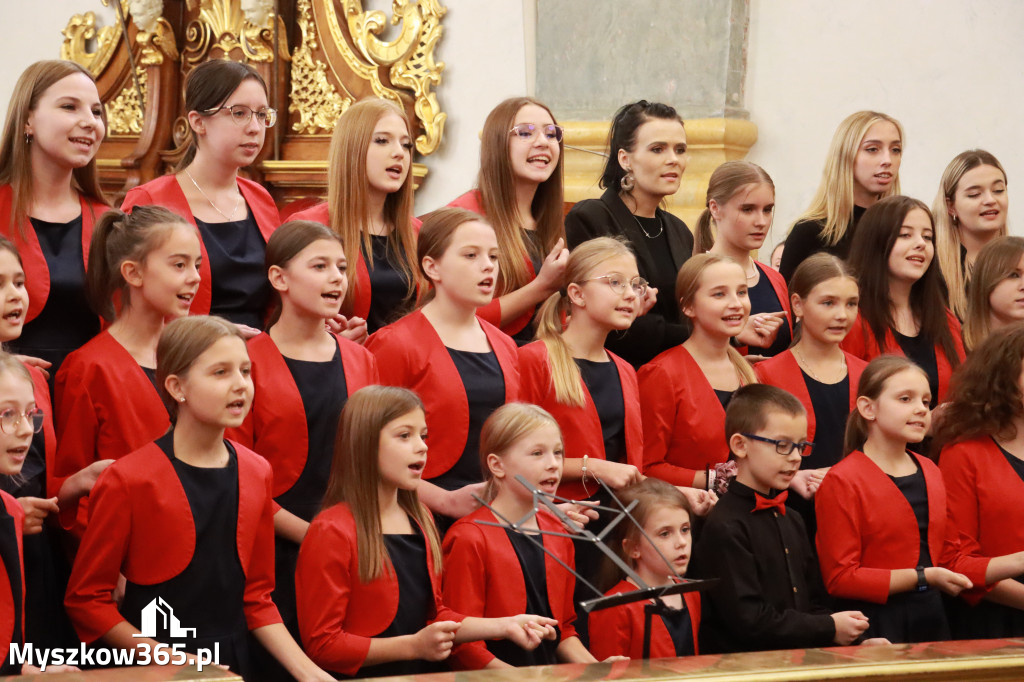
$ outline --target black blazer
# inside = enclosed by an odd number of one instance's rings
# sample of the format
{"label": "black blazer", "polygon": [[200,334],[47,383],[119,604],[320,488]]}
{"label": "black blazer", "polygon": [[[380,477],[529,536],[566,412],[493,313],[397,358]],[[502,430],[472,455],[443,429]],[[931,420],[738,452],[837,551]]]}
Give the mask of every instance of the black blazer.
{"label": "black blazer", "polygon": [[[681,343],[689,336],[688,326],[682,321],[674,293],[677,271],[668,272],[660,270],[649,245],[659,245],[664,243],[661,239],[649,240],[632,214],[619,197],[616,189],[608,188],[599,199],[588,199],[575,204],[566,216],[565,225],[568,246],[573,249],[582,242],[601,236],[626,237],[636,254],[639,274],[659,290],[657,303],[646,315],[639,317],[627,331],[610,333],[606,345],[609,349],[638,368],[665,350]],[[694,241],[690,230],[682,220],[659,208],[655,213],[663,222],[672,260],[680,267],[692,254]]]}

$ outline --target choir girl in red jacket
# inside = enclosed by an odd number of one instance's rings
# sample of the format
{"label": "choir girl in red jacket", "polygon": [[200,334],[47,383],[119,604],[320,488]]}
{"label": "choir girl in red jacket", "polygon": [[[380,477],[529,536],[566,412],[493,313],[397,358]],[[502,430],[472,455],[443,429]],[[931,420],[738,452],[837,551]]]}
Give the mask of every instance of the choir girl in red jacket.
{"label": "choir girl in red jacket", "polygon": [[[775,201],[775,188],[770,176],[760,167],[750,162],[729,161],[716,168],[709,180],[706,207],[699,218],[695,235],[694,254],[708,252],[730,257],[744,267],[751,306],[751,323],[756,325],[755,330],[766,337],[765,347],[750,346],[750,352],[765,357],[775,356],[789,346],[792,338],[792,324],[789,318],[790,304],[785,279],[771,267],[754,260],[752,253],[761,248],[772,224]],[[774,340],[768,342],[774,332]]]}
{"label": "choir girl in red jacket", "polygon": [[534,332],[533,318],[538,305],[558,289],[568,254],[565,244],[563,218],[563,130],[545,105],[529,97],[514,97],[499,103],[485,121],[481,135],[481,163],[477,188],[453,200],[449,205],[467,209],[485,217],[494,228],[498,238],[500,273],[494,299],[480,313],[482,317],[512,336],[520,346],[532,340]]}
{"label": "choir girl in red jacket", "polygon": [[0,148],[0,233],[12,240],[22,254],[30,301],[21,338],[11,345],[13,351],[42,359],[50,369],[51,382],[65,356],[99,332],[99,321],[85,301],[85,273],[93,224],[107,208],[96,172],[95,156],[105,135],[105,112],[93,78],[87,69],[74,62],[53,60],[32,63],[18,79],[8,106]]}
{"label": "choir girl in red jacket", "polygon": [[274,200],[261,184],[238,176],[239,170],[256,162],[264,143],[267,129],[275,124],[278,112],[268,106],[268,89],[263,79],[252,65],[214,58],[189,70],[184,87],[190,143],[174,174],[166,175],[129,190],[121,207],[125,210],[137,205],[161,205],[182,216],[198,227],[202,254],[201,283],[192,306],[192,314],[215,314],[247,327],[246,335],[255,335],[263,325],[270,293],[263,266],[266,240],[281,222]]}
{"label": "choir girl in red jacket", "polygon": [[948,516],[946,487],[938,467],[927,458],[907,452],[907,444],[922,441],[931,423],[930,390],[925,372],[905,357],[885,355],[870,362],[859,381],[857,408],[849,417],[844,450],[848,453],[824,478],[815,498],[818,525],[817,546],[823,578],[830,594],[869,616],[868,637],[884,637],[894,643],[949,640],[950,632],[940,593],[954,594],[1021,573],[1019,558],[990,562],[987,557],[970,556],[962,552],[958,530]]}
{"label": "choir girl in red jacket", "polygon": [[[114,463],[103,472],[93,491],[89,524],[76,557],[65,605],[83,641],[121,648],[156,647],[157,639],[139,636],[146,608],[158,599],[170,607],[179,626],[195,629],[177,638],[157,627],[160,641],[181,643],[191,655],[199,648],[220,647],[220,663],[247,678],[253,673],[248,648],[247,631],[298,680],[329,680],[333,678],[313,664],[288,633],[271,598],[274,581],[272,473],[266,461],[248,449],[224,439],[225,428],[241,426],[252,400],[250,361],[237,326],[219,317],[196,316],[175,320],[163,331],[157,351],[157,383],[175,425],[168,433]],[[114,600],[120,573],[126,584],[120,606]]]}
{"label": "choir girl in red jacket", "polygon": [[[451,655],[455,643],[506,638],[527,649],[535,648],[545,638],[554,637],[554,619],[525,615],[498,618],[467,618],[441,602],[441,553],[439,536],[428,509],[418,501],[417,491],[427,459],[427,426],[422,402],[408,389],[370,385],[354,394],[344,408],[324,510],[313,520],[300,551],[296,578],[299,622],[305,648],[316,662],[335,673],[360,677],[421,673],[446,669],[438,665]],[[481,644],[469,646],[481,650],[472,660],[488,663]]]}
{"label": "choir girl in red jacket", "polygon": [[[675,574],[685,575],[691,552],[691,509],[687,499],[678,488],[652,477],[620,491],[617,496],[624,506],[637,501],[631,513],[651,540],[646,539],[632,523],[624,520],[616,530],[614,548],[649,587],[675,584]],[[698,633],[700,624],[701,604],[699,592],[666,596],[661,599],[672,611],[652,619],[650,658],[670,658],[699,654]],[[597,611],[590,615],[590,649],[599,660],[616,654],[637,659],[642,658],[644,633],[644,601]],[[606,592],[608,596],[640,589],[629,578],[624,578]],[[671,571],[665,562],[666,558],[671,564]]]}
{"label": "choir girl in red jacket", "polygon": [[[867,210],[859,223],[853,239],[848,261],[857,276],[860,290],[859,319],[842,344],[843,349],[867,361],[884,353],[906,355],[925,371],[929,382],[932,409],[944,399],[952,372],[964,358],[964,352],[959,322],[945,304],[939,268],[934,256],[934,225],[928,206],[915,199],[900,195],[884,198]],[[881,253],[885,264],[879,262]]]}
{"label": "choir girl in red jacket", "polygon": [[715,465],[727,462],[728,450],[724,434],[725,406],[738,386],[758,381],[751,367],[730,344],[730,339],[743,329],[750,311],[747,282],[742,266],[730,258],[715,254],[700,254],[689,259],[681,269],[676,280],[675,297],[693,328],[689,338],[679,346],[665,351],[638,371],[638,380],[643,410],[644,444],[644,473],[678,485],[710,489]]}
{"label": "choir girl in red jacket", "polygon": [[756,364],[754,370],[761,382],[783,388],[798,398],[806,410],[808,421],[807,440],[815,443],[789,487],[799,495],[790,497],[788,504],[801,512],[813,543],[816,528],[812,497],[828,469],[842,458],[843,437],[847,416],[855,407],[859,377],[867,363],[841,349],[840,344],[857,319],[859,292],[857,282],[848,266],[836,256],[822,252],[810,256],[798,266],[789,284],[793,314],[799,322],[793,346],[772,358]]}
{"label": "choir girl in red jacket", "polygon": [[[524,403],[510,403],[500,408],[485,422],[480,447],[482,465],[487,467],[487,488],[483,496],[495,511],[483,507],[455,523],[445,537],[444,603],[462,614],[485,617],[505,617],[525,611],[554,618],[558,625],[558,637],[529,652],[516,642],[487,642],[486,652],[478,648],[454,653],[459,665],[476,668],[494,658],[515,666],[541,665],[562,662],[590,663],[597,662],[575,634],[573,602],[574,576],[523,533],[476,522],[520,521],[535,507],[531,492],[515,477],[522,476],[533,488],[554,494],[561,478],[563,447],[558,423],[544,409]],[[575,566],[572,542],[568,537],[534,534],[532,538],[570,567]],[[563,525],[543,508],[519,527],[527,532],[539,530],[565,532]]]}
{"label": "choir girl in red jacket", "polygon": [[[373,98],[354,103],[338,119],[331,141],[328,166],[328,201],[292,215],[293,220],[313,220],[329,226],[345,243],[345,256],[352,269],[351,284],[340,309],[353,335],[370,333],[398,319],[413,301],[417,279],[416,234],[421,222],[411,216],[413,209],[412,138],[408,119],[404,110],[390,101]],[[359,329],[364,319],[365,330]]]}
{"label": "choir girl in red jacket", "polygon": [[971,284],[966,294],[967,307],[963,322],[963,335],[966,348],[971,350],[980,345],[991,332],[1024,319],[1024,238],[1013,236],[1002,236],[994,239],[980,250],[971,273]]}
{"label": "choir girl in red jacket", "polygon": [[156,384],[157,344],[167,321],[188,314],[200,282],[200,246],[196,229],[173,212],[158,206],[138,206],[128,213],[113,209],[100,218],[93,235],[87,282],[91,306],[110,326],[68,357],[56,380],[57,432],[56,477],[61,480],[58,494],[63,525],[80,535],[87,517],[84,510],[78,511],[78,500],[89,493],[99,472],[108,464],[162,435],[171,423]]}
{"label": "choir girl in red jacket", "polygon": [[[1024,360],[1024,324],[1017,322],[994,332],[973,350],[959,371],[948,402],[938,419],[934,448],[941,448],[939,464],[947,490],[951,521],[959,533],[963,551],[971,556],[990,557],[1019,553],[1024,549],[1024,515],[1019,504],[1024,491],[1024,418],[1020,369]],[[1024,586],[1019,582],[1024,570],[1019,566],[1007,579],[962,593],[965,603],[954,606],[951,612],[951,623],[955,635],[971,639],[1024,636]],[[1006,558],[991,560],[989,571]],[[976,269],[971,287],[979,285]],[[987,574],[986,582],[993,582]]]}
{"label": "choir girl in red jacket", "polygon": [[266,256],[268,275],[277,299],[268,331],[248,340],[254,386],[253,406],[241,428],[229,431],[229,437],[261,454],[274,470],[274,498],[281,507],[275,514],[276,546],[276,581],[274,600],[288,628],[297,627],[295,617],[294,572],[299,547],[311,521],[320,508],[327,485],[340,414],[349,396],[364,386],[377,383],[377,365],[371,353],[358,344],[336,336],[325,329],[325,322],[336,317],[347,290],[347,262],[340,238],[326,226],[313,221],[290,221],[277,229],[268,242]]}
{"label": "choir girl in red jacket", "polygon": [[476,315],[476,309],[490,302],[498,279],[498,243],[493,229],[476,214],[460,208],[442,208],[427,217],[418,236],[418,252],[421,274],[429,284],[423,307],[373,334],[366,346],[376,357],[382,383],[410,388],[422,396],[432,433],[431,452],[418,493],[430,510],[455,520],[478,506],[472,495],[481,493],[483,476],[478,451],[480,429],[488,416],[503,403],[518,399],[519,375],[515,344],[508,336]]}

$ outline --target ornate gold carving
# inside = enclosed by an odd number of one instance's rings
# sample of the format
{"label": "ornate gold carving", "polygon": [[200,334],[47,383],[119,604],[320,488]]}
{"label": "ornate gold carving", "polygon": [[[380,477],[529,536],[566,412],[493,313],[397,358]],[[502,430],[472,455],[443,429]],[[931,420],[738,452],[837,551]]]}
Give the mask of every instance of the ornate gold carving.
{"label": "ornate gold carving", "polygon": [[[129,78],[118,95],[106,104],[107,125],[109,134],[114,135],[138,135],[142,132],[144,101],[140,102],[133,80]],[[147,77],[146,70],[140,67],[136,70],[143,98],[146,98]]]}
{"label": "ornate gold carving", "polygon": [[[108,26],[97,29],[95,13],[91,11],[81,15],[73,15],[62,32],[64,39],[61,48],[61,58],[75,62],[89,70],[93,77],[97,77],[104,71],[113,55],[121,37],[121,31],[119,25]],[[87,42],[96,39],[96,52],[88,52]]]}
{"label": "ornate gold carving", "polygon": [[189,9],[199,8],[199,17],[188,24],[185,37],[184,61],[191,67],[207,59],[212,49],[219,49],[226,55],[239,48],[248,62],[272,62],[274,58],[273,49],[273,21],[278,22],[279,36],[282,40],[280,56],[287,61],[287,47],[282,37],[287,34],[284,25],[279,17],[271,13],[265,26],[255,26],[247,21],[239,0],[189,0]]}
{"label": "ornate gold carving", "polygon": [[140,63],[145,66],[162,64],[165,58],[176,61],[179,55],[174,40],[173,29],[166,19],[160,17],[157,23],[156,30],[152,32],[137,32],[135,39],[136,45],[140,47],[141,53]]}
{"label": "ornate gold carving", "polygon": [[391,67],[390,76],[393,84],[411,89],[415,95],[414,110],[423,127],[423,134],[416,138],[417,150],[422,154],[429,154],[436,150],[440,142],[447,115],[440,110],[440,106],[432,89],[439,85],[441,73],[446,64],[434,60],[434,49],[442,34],[440,21],[446,10],[434,0],[421,0],[422,4],[427,6],[425,17],[414,44],[405,57],[396,61]]}
{"label": "ornate gold carving", "polygon": [[350,97],[341,96],[327,78],[327,71],[324,63],[313,60],[313,53],[318,47],[313,19],[311,0],[298,0],[296,8],[297,21],[302,37],[299,45],[292,56],[291,75],[292,90],[288,110],[299,115],[299,119],[291,126],[294,131],[301,134],[310,134],[332,131],[338,118],[354,100]]}

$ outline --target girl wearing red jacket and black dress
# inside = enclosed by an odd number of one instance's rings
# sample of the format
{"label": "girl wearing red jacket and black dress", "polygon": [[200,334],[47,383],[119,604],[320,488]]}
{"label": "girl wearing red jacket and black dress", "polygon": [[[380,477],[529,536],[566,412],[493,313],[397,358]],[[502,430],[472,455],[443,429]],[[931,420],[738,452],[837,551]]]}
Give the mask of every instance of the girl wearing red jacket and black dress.
{"label": "girl wearing red jacket and black dress", "polygon": [[257,71],[247,64],[215,58],[190,70],[185,82],[185,103],[190,130],[190,144],[175,174],[163,176],[128,191],[121,208],[125,210],[137,205],[161,205],[182,216],[198,227],[202,254],[201,282],[191,307],[191,314],[215,314],[247,327],[247,337],[256,334],[263,324],[270,295],[263,264],[266,241],[281,222],[273,197],[258,183],[238,177],[238,170],[255,162],[263,146],[267,128],[274,125],[278,113],[268,106],[267,86]]}

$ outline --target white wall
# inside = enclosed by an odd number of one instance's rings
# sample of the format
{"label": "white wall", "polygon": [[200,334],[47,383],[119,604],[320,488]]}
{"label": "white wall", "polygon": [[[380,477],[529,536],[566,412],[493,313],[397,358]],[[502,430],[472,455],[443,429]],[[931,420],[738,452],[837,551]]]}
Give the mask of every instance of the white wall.
{"label": "white wall", "polygon": [[[777,210],[771,243],[782,240],[797,215],[806,208],[819,182],[827,148],[837,124],[850,113],[864,108],[884,111],[900,120],[906,131],[904,158],[900,174],[902,191],[931,205],[937,193],[939,180],[946,165],[957,153],[977,146],[996,154],[1006,169],[1011,189],[1024,181],[1024,132],[1019,113],[1024,107],[1024,91],[1018,86],[1024,63],[1020,31],[1024,25],[1024,4],[1016,0],[853,0],[841,4],[816,0],[750,0],[751,12],[746,104],[760,137],[747,158],[766,168],[777,187]],[[1010,203],[1011,231],[1024,234],[1024,194]]]}

